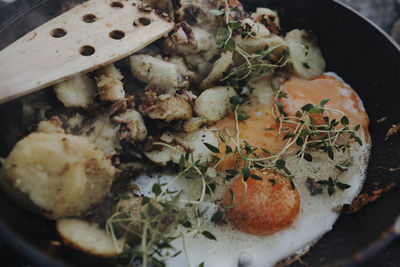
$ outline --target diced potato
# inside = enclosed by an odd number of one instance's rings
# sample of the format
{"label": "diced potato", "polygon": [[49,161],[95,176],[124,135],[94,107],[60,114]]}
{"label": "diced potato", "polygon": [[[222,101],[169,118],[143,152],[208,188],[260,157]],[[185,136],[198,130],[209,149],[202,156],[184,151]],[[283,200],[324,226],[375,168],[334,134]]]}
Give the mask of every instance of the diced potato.
{"label": "diced potato", "polygon": [[109,64],[109,65],[101,69],[96,71],[96,81],[100,98],[101,100],[106,101],[115,101],[125,98],[125,93],[122,81],[123,77],[119,70],[113,64]]}
{"label": "diced potato", "polygon": [[109,237],[106,232],[97,225],[78,219],[62,219],[57,222],[56,228],[62,239],[65,244],[73,246],[77,249],[93,255],[102,257],[106,258],[110,258],[114,256],[119,253],[116,246],[120,249],[122,249],[124,244],[124,240],[117,240],[115,245],[110,235]]}
{"label": "diced potato", "polygon": [[265,37],[255,38],[251,37],[243,38],[242,37],[238,35],[234,37],[234,39],[238,46],[242,48],[244,50],[249,53],[254,53],[259,50],[264,50],[268,48],[273,48],[272,53],[273,54],[277,56],[281,56],[282,52],[287,46],[283,38],[275,34],[270,34],[269,36]]}
{"label": "diced potato", "polygon": [[81,131],[81,135],[87,137],[90,142],[94,143],[97,147],[101,148],[108,157],[110,157],[116,153],[121,149],[120,141],[118,137],[118,133],[120,126],[112,123],[108,115],[99,115],[90,123],[86,125]]}
{"label": "diced potato", "polygon": [[193,150],[193,157],[195,161],[199,160],[203,162],[210,160],[213,154],[204,144],[205,142],[217,147],[218,145],[218,140],[213,131],[205,129],[200,129],[188,134],[183,134],[176,136],[172,139],[170,144],[177,149],[180,153],[176,151],[169,148],[164,147],[148,152],[143,153],[152,161],[160,165],[165,166],[170,160],[178,165],[180,158],[181,154],[185,153],[187,148]]}
{"label": "diced potato", "polygon": [[297,76],[305,78],[310,79],[314,78],[323,74],[325,70],[326,64],[321,51],[315,38],[307,33],[303,30],[296,29],[291,31],[286,35],[285,40],[289,48],[289,59],[291,64],[292,70]]}
{"label": "diced potato", "polygon": [[280,25],[279,17],[278,17],[277,13],[267,8],[258,7],[257,9],[256,7],[256,12],[253,13],[249,16],[253,19],[256,20],[261,16],[267,16],[273,23],[279,27]]}
{"label": "diced potato", "polygon": [[118,116],[113,117],[113,121],[119,123],[124,123],[129,132],[129,136],[135,141],[143,141],[146,137],[147,133],[147,129],[145,125],[144,121],[140,113],[135,110],[127,110],[126,112],[116,115]]}
{"label": "diced potato", "polygon": [[4,160],[0,178],[10,183],[15,189],[28,196],[35,205],[42,209],[47,217],[55,219],[70,216],[79,216],[93,204],[101,202],[109,192],[115,171],[110,161],[101,150],[97,148],[85,138],[66,134],[32,133],[17,143],[8,157]]}
{"label": "diced potato", "polygon": [[177,96],[166,96],[164,100],[163,95],[160,95],[158,101],[155,103],[150,111],[146,113],[150,118],[155,119],[160,119],[169,122],[173,120],[189,120],[192,116],[192,108],[189,102],[181,97]]}
{"label": "diced potato", "polygon": [[213,66],[213,68],[209,75],[206,78],[200,85],[200,88],[205,89],[205,88],[209,88],[216,83],[219,79],[223,77],[223,75],[229,68],[233,63],[233,58],[232,60],[233,53],[229,51],[227,52],[222,54],[220,58],[216,60]]}
{"label": "diced potato", "polygon": [[215,38],[210,32],[206,30],[199,27],[193,26],[191,28],[194,40],[189,40],[182,28],[179,28],[178,30],[165,40],[164,45],[165,50],[170,53],[173,52],[181,55],[185,55],[201,53],[206,60],[210,60],[218,53],[218,49]]}
{"label": "diced potato", "polygon": [[39,122],[37,131],[39,132],[48,133],[65,133],[64,129],[62,127],[62,121],[56,116],[54,116],[49,120]]}
{"label": "diced potato", "polygon": [[200,117],[192,117],[192,118],[186,121],[183,125],[184,131],[188,133],[190,133],[198,129],[206,122],[207,122],[207,119]]}
{"label": "diced potato", "polygon": [[197,116],[205,118],[207,122],[212,123],[217,121],[221,119],[229,112],[231,105],[229,100],[233,96],[237,95],[235,91],[232,87],[228,87],[218,86],[220,87],[215,87],[208,89],[201,93],[197,100],[195,101],[195,105],[194,109]]}
{"label": "diced potato", "polygon": [[135,77],[143,82],[157,86],[161,88],[184,88],[188,86],[189,82],[186,78],[187,73],[181,73],[182,65],[178,66],[173,63],[165,61],[161,58],[143,54],[135,55],[130,57],[130,61],[131,69],[132,73]]}
{"label": "diced potato", "polygon": [[87,74],[78,74],[69,79],[54,86],[54,90],[58,99],[63,103],[65,107],[79,107],[86,108],[93,103],[96,93],[96,85],[94,80]]}
{"label": "diced potato", "polygon": [[280,79],[279,77],[275,77],[272,72],[268,72],[268,73],[252,79],[249,83],[249,84],[253,89],[254,87],[252,94],[250,94],[250,99],[266,105],[272,105],[275,96],[275,92],[272,88],[272,83],[275,88],[279,90],[281,83],[280,84]]}

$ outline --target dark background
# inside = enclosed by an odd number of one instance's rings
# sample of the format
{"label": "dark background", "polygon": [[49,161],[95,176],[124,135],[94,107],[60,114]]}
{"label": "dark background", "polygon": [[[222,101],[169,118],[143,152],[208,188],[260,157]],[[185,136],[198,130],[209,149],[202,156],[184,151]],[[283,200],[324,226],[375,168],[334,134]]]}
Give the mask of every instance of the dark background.
{"label": "dark background", "polygon": [[[373,21],[394,38],[400,44],[400,0],[340,0],[349,5]],[[363,267],[382,266],[400,266],[400,238],[388,247],[369,260]],[[21,251],[17,253],[2,243],[0,238],[0,266],[14,266],[18,267],[23,266],[34,266],[22,257]],[[0,9],[5,8],[15,10],[15,13],[20,12],[22,8],[26,7],[26,3],[36,3],[42,1],[24,0],[17,0],[14,2],[6,4],[0,0]],[[0,17],[0,29],[16,15],[9,12],[9,17]],[[10,0],[5,2],[11,2]]]}

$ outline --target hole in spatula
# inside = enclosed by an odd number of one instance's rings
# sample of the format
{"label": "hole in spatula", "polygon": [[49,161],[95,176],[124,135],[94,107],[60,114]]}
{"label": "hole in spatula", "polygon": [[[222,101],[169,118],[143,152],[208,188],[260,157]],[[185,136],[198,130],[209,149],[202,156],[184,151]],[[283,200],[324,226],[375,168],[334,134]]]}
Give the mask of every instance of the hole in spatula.
{"label": "hole in spatula", "polygon": [[87,45],[83,46],[82,46],[80,50],[80,54],[84,56],[90,56],[94,54],[95,52],[95,48],[91,46]]}
{"label": "hole in spatula", "polygon": [[55,28],[57,29],[52,30],[50,34],[51,34],[52,37],[56,38],[60,38],[66,35],[67,33],[64,29],[60,28]]}
{"label": "hole in spatula", "polygon": [[109,36],[114,39],[119,40],[125,37],[125,33],[123,31],[117,30],[113,30],[115,31],[110,32]]}

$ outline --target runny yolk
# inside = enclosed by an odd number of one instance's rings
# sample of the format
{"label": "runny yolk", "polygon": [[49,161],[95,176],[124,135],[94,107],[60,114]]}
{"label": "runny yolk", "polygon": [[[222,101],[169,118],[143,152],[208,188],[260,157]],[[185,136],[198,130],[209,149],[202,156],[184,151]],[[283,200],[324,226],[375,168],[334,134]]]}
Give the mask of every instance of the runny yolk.
{"label": "runny yolk", "polygon": [[266,235],[275,233],[284,229],[291,225],[297,216],[300,208],[300,198],[297,189],[292,189],[290,183],[287,178],[277,173],[270,171],[261,171],[257,170],[254,173],[263,179],[259,180],[250,179],[246,181],[247,187],[247,192],[245,189],[246,187],[241,177],[237,177],[225,193],[222,200],[223,204],[228,207],[226,216],[232,225],[241,231],[252,234],[261,235]]}

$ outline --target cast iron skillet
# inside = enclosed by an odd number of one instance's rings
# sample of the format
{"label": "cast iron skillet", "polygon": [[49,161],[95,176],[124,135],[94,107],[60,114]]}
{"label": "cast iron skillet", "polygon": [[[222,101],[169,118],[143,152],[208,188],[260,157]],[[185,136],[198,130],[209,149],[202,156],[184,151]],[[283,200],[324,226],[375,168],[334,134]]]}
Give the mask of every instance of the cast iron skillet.
{"label": "cast iron skillet", "polygon": [[[323,53],[328,65],[327,70],[335,71],[357,90],[364,103],[371,120],[370,129],[373,145],[367,180],[362,192],[371,192],[376,186],[383,187],[391,183],[400,184],[399,172],[390,168],[400,167],[400,138],[392,138],[388,142],[384,141],[385,134],[392,124],[400,123],[400,48],[385,33],[350,9],[333,0],[275,0],[261,1],[243,0],[246,10],[252,10],[258,6],[266,6],[278,9],[283,29],[288,30],[295,28],[312,29],[318,37]],[[379,200],[353,215],[342,215],[335,225],[333,230],[325,235],[311,250],[309,254],[303,257],[303,261],[315,266],[325,265],[353,265],[357,262],[365,260],[376,252],[376,248],[365,250],[374,242],[383,238],[382,234],[390,228],[400,211],[400,192],[393,190]],[[51,245],[50,240],[58,240],[53,224],[41,216],[30,213],[15,204],[1,192],[0,195],[0,236],[11,246],[37,265],[58,266],[70,265],[77,266],[104,265],[99,260],[72,250],[66,247]],[[4,47],[12,41],[49,19],[59,14],[62,9],[61,1],[54,0],[36,1],[37,5],[34,9],[17,19],[7,27],[4,23],[0,25],[0,48]],[[17,140],[16,131],[21,125],[19,110],[21,103],[17,100],[0,106],[0,150],[3,157],[7,155]],[[28,0],[19,0],[15,6],[0,9],[0,17],[11,17],[7,14],[21,12],[18,8],[24,7],[24,3],[35,3]],[[384,122],[376,122],[385,117]],[[357,252],[366,251],[363,255]]]}

